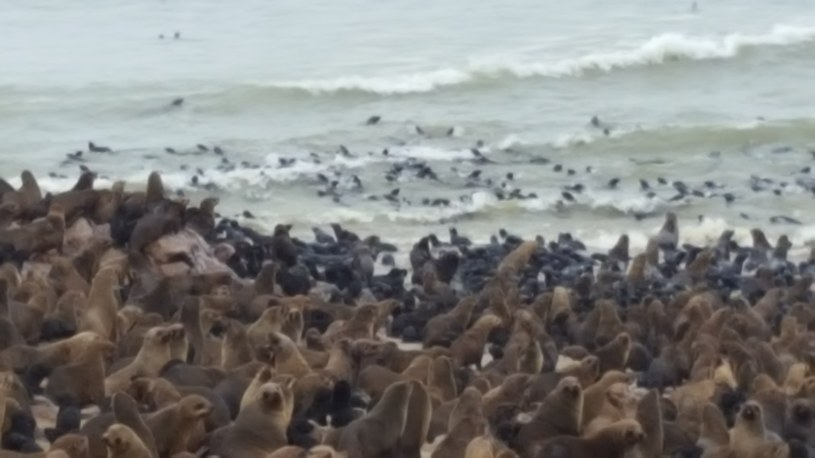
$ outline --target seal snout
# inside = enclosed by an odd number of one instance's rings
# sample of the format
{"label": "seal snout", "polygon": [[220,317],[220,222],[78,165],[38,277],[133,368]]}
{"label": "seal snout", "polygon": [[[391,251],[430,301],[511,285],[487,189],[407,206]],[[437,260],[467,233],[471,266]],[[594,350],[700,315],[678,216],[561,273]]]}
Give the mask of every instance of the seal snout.
{"label": "seal snout", "polygon": [[757,415],[757,410],[754,406],[750,405],[746,405],[742,413],[742,417],[747,420],[750,421],[756,419]]}
{"label": "seal snout", "polygon": [[264,390],[262,396],[265,403],[272,408],[276,408],[282,405],[283,401],[282,393],[280,392],[279,388],[275,387]]}
{"label": "seal snout", "polygon": [[570,396],[575,397],[579,396],[580,392],[580,388],[579,385],[575,384],[569,384],[564,387],[564,392]]}

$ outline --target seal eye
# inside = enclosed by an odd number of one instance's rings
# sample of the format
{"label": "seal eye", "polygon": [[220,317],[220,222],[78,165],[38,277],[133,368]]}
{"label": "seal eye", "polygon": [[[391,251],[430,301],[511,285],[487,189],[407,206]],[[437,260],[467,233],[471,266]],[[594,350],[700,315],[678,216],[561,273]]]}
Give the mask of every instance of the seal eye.
{"label": "seal eye", "polygon": [[751,406],[747,406],[744,410],[743,417],[748,420],[752,420],[755,418],[756,414],[755,409]]}

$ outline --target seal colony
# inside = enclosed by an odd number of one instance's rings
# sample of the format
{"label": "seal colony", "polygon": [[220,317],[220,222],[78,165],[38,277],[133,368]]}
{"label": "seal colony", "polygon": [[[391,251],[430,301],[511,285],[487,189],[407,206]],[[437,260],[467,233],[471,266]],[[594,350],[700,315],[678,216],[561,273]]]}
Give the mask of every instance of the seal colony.
{"label": "seal colony", "polygon": [[727,230],[712,247],[680,244],[678,219],[670,213],[643,253],[630,254],[626,234],[609,253],[591,253],[569,234],[525,240],[502,230],[488,245],[476,245],[453,229],[448,243],[431,233],[416,242],[409,254],[410,269],[393,266],[394,247],[375,235],[362,237],[334,223],[330,233],[315,227],[315,242],[292,238],[289,225],[279,223],[268,236],[216,214],[217,199],[207,198],[196,207],[167,195],[158,172],[151,174],[145,191],[128,191],[121,182],[108,189],[94,189],[95,174],[87,170],[70,191],[43,195],[32,172],[25,171],[20,189],[0,185],[0,416],[3,456],[152,458],[201,456],[242,457],[459,458],[806,457],[815,453],[815,301],[812,290],[815,252],[798,265],[786,257],[792,243],[782,236],[773,246],[760,229],[752,230],[752,246],[739,246]]}

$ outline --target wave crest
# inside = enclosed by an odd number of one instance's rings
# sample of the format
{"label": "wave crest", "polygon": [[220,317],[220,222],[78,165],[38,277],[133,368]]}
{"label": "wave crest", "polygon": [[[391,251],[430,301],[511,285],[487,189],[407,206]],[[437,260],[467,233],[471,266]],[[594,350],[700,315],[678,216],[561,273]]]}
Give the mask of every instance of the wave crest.
{"label": "wave crest", "polygon": [[508,59],[475,60],[460,68],[443,68],[430,71],[390,76],[348,76],[332,79],[292,81],[273,83],[269,86],[279,89],[298,90],[317,95],[351,92],[391,95],[432,92],[438,89],[489,80],[504,78],[524,79],[538,77],[557,77],[580,76],[594,72],[609,72],[618,69],[662,64],[679,60],[702,60],[734,58],[747,49],[758,47],[794,45],[815,40],[815,27],[804,27],[785,25],[776,25],[766,33],[754,35],[738,33],[717,37],[688,36],[680,33],[666,33],[655,36],[639,46],[629,49],[592,53],[579,57],[547,62],[523,61]]}

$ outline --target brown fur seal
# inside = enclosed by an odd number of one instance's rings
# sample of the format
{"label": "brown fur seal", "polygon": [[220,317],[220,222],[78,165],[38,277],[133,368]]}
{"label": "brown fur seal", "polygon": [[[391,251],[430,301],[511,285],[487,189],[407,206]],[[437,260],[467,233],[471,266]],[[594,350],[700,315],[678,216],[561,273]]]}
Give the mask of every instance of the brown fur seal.
{"label": "brown fur seal", "polygon": [[279,306],[274,306],[265,310],[258,319],[246,327],[246,334],[253,349],[259,348],[268,343],[269,334],[275,332],[281,332],[286,313],[285,307]]}
{"label": "brown fur seal", "polygon": [[40,202],[43,198],[41,190],[35,177],[30,171],[26,170],[21,173],[21,186],[17,191],[2,193],[2,203],[14,203],[22,210],[26,210],[30,207]]}
{"label": "brown fur seal", "polygon": [[535,450],[547,439],[561,435],[572,436],[579,436],[582,430],[583,418],[583,391],[578,380],[573,377],[567,377],[560,381],[554,391],[548,394],[529,422],[521,426],[516,441],[519,450],[528,456],[533,455]]}
{"label": "brown fur seal", "polygon": [[219,198],[210,197],[202,200],[198,208],[190,208],[186,210],[184,217],[187,227],[198,233],[202,237],[208,237],[215,226],[215,208],[219,202]]}
{"label": "brown fur seal", "polygon": [[187,202],[183,200],[181,201],[164,201],[160,203],[160,208],[140,218],[134,227],[128,243],[130,250],[136,252],[141,252],[149,245],[165,235],[179,231],[182,227],[183,214],[186,207]]}
{"label": "brown fur seal", "polygon": [[74,186],[70,191],[80,191],[89,190],[93,189],[94,183],[97,177],[98,177],[96,173],[90,171],[86,171],[81,173]]}
{"label": "brown fur seal", "polygon": [[231,319],[227,319],[224,323],[226,329],[221,346],[221,353],[220,357],[221,363],[221,367],[226,370],[231,370],[253,361],[253,351],[244,327],[239,321]]}
{"label": "brown fur seal", "polygon": [[455,427],[457,423],[461,421],[465,418],[483,418],[484,414],[482,400],[482,395],[480,391],[473,387],[467,387],[456,401],[452,411],[451,411],[448,422],[448,431],[450,431]]}
{"label": "brown fur seal", "polygon": [[619,371],[610,371],[603,374],[600,379],[585,390],[582,417],[583,424],[587,424],[593,420],[600,412],[607,398],[609,389],[614,385],[620,383],[627,384],[632,382],[632,376]]}
{"label": "brown fur seal", "polygon": [[140,351],[132,362],[118,371],[109,375],[105,381],[105,393],[109,395],[125,390],[134,376],[143,376],[156,377],[164,366],[172,359],[172,346],[174,342],[185,338],[183,326],[178,324],[168,326],[151,328],[146,334]]}
{"label": "brown fur seal", "polygon": [[481,317],[466,331],[453,342],[450,347],[450,351],[453,359],[457,365],[464,366],[474,365],[480,369],[485,345],[490,332],[495,328],[501,325],[502,321],[498,316],[489,314]]}
{"label": "brown fur seal", "polygon": [[0,229],[4,229],[10,226],[17,219],[19,211],[19,207],[14,203],[6,203],[4,204],[0,204]]}
{"label": "brown fur seal", "polygon": [[160,174],[154,171],[148,177],[147,188],[144,195],[144,202],[146,206],[149,206],[157,203],[161,201],[165,198],[165,192],[162,180]]}
{"label": "brown fur seal", "polygon": [[262,385],[253,391],[235,421],[224,434],[223,441],[213,451],[224,456],[239,456],[249,458],[265,458],[271,453],[287,445],[286,430],[290,418],[289,414],[293,400],[291,385],[282,385],[275,383],[269,382]]}
{"label": "brown fur seal", "polygon": [[519,272],[523,267],[527,265],[531,257],[539,248],[539,244],[535,241],[527,241],[522,243],[505,257],[498,266],[498,271],[507,270],[513,272]]}
{"label": "brown fur seal", "polygon": [[0,363],[16,370],[21,370],[34,363],[39,363],[51,367],[69,364],[78,360],[87,350],[90,346],[94,346],[98,340],[106,340],[97,334],[90,332],[82,332],[68,338],[36,347],[19,346],[11,348],[0,354]]}
{"label": "brown fur seal", "polygon": [[119,272],[111,267],[99,271],[94,278],[88,295],[86,308],[81,312],[81,330],[92,331],[114,342],[118,341],[118,319],[119,301],[114,291],[119,285]]}
{"label": "brown fur seal", "polygon": [[623,419],[590,436],[584,437],[571,437],[565,436],[547,440],[534,456],[538,458],[558,457],[569,458],[623,458],[645,438],[641,425],[633,419]]}
{"label": "brown fur seal", "polygon": [[427,348],[437,345],[447,345],[460,335],[467,327],[476,304],[476,298],[473,296],[469,296],[462,299],[453,309],[446,313],[431,318],[425,326],[423,333],[423,347]]}
{"label": "brown fur seal", "polygon": [[582,387],[585,389],[592,385],[597,379],[600,373],[599,368],[599,360],[594,354],[581,359],[578,363],[562,369],[558,372],[554,373],[546,373],[535,375],[531,380],[525,398],[527,403],[541,402],[547,394],[555,388],[560,380],[565,377],[570,376],[576,377],[580,382]]}
{"label": "brown fur seal", "polygon": [[371,397],[373,401],[377,401],[391,385],[400,381],[414,379],[421,381],[426,381],[427,371],[431,362],[428,357],[422,357],[421,359],[417,358],[412,364],[401,373],[394,372],[390,368],[381,366],[376,364],[370,365],[361,370],[357,378],[357,386]]}
{"label": "brown fur seal", "polygon": [[432,453],[431,458],[465,458],[467,448],[470,442],[477,437],[483,434],[487,426],[486,421],[482,418],[468,418],[463,419],[449,432]]}
{"label": "brown fur seal", "polygon": [[299,378],[309,374],[313,371],[303,357],[297,345],[286,335],[278,332],[271,332],[267,338],[268,346],[273,358],[274,363],[274,367],[279,373],[288,374]]}
{"label": "brown fur seal", "polygon": [[747,401],[742,407],[736,418],[734,426],[730,432],[730,447],[737,452],[747,454],[751,453],[755,449],[770,440],[765,424],[764,408],[758,402],[752,401]]}
{"label": "brown fur seal", "polygon": [[464,458],[518,458],[517,454],[489,434],[474,438],[467,446]]}
{"label": "brown fur seal", "polygon": [[70,398],[80,406],[92,404],[100,405],[106,395],[104,382],[107,362],[113,358],[116,348],[111,342],[104,340],[99,340],[91,343],[81,355],[73,363],[56,368],[49,376],[45,392],[48,397],[57,401]]}
{"label": "brown fur seal", "polygon": [[89,442],[87,437],[74,433],[70,433],[62,436],[55,440],[51,445],[49,449],[49,453],[58,450],[64,451],[69,458],[89,458]]}
{"label": "brown fur seal", "polygon": [[123,393],[116,393],[112,398],[112,409],[115,422],[122,424],[130,428],[139,438],[149,452],[152,457],[159,457],[154,439],[150,430],[139,413],[137,404],[131,397]]}
{"label": "brown fur seal", "polygon": [[22,335],[12,319],[8,295],[8,282],[4,279],[0,279],[0,350],[4,350],[10,347],[17,346],[25,344],[24,336]]}
{"label": "brown fur seal", "polygon": [[518,404],[523,400],[530,378],[529,374],[521,374],[519,373],[510,375],[504,379],[500,386],[491,389],[482,396],[483,406],[485,416],[491,417],[501,404],[508,404],[506,403]]}
{"label": "brown fur seal", "polygon": [[48,279],[50,284],[54,289],[56,294],[60,297],[66,292],[70,291],[79,292],[85,295],[89,294],[90,285],[78,272],[72,260],[60,257],[52,261]]}
{"label": "brown fur seal", "polygon": [[109,451],[108,458],[151,458],[152,456],[150,452],[145,445],[134,431],[125,425],[117,423],[111,426],[104,434],[102,438]]}
{"label": "brown fur seal", "polygon": [[286,446],[281,448],[267,456],[267,458],[308,458],[308,451],[302,447],[296,446]]}
{"label": "brown fur seal", "polygon": [[156,411],[175,404],[182,400],[183,396],[194,395],[203,396],[212,406],[212,413],[204,418],[207,431],[212,431],[226,425],[231,422],[230,413],[225,401],[213,391],[204,387],[176,387],[169,381],[163,378],[138,377],[132,380],[126,392],[138,402],[147,411]]}
{"label": "brown fur seal", "polygon": [[0,239],[14,248],[20,254],[28,256],[39,253],[46,252],[53,249],[59,250],[62,246],[64,233],[66,228],[64,210],[59,205],[52,205],[49,209],[48,214],[43,218],[38,219],[28,225],[12,228],[0,229]]}
{"label": "brown fur seal", "polygon": [[727,447],[730,441],[726,420],[720,409],[714,404],[708,403],[702,409],[701,416],[699,438],[696,444],[707,454],[724,447]]}
{"label": "brown fur seal", "polygon": [[634,418],[636,414],[637,401],[635,397],[630,393],[628,385],[624,383],[616,383],[611,385],[607,391],[602,405],[597,415],[589,421],[584,419],[583,434],[590,435],[617,421],[626,418]]}
{"label": "brown fur seal", "polygon": [[345,381],[352,384],[355,373],[355,364],[353,358],[351,342],[346,339],[342,339],[333,345],[329,353],[327,362],[320,372],[326,376],[334,382]]}
{"label": "brown fur seal", "polygon": [[332,343],[340,339],[345,338],[352,340],[363,339],[373,339],[377,327],[377,323],[380,317],[380,312],[378,306],[374,304],[367,304],[359,307],[348,321],[344,322],[340,321],[336,321],[330,325],[324,334],[323,338],[328,343]]}
{"label": "brown fur seal", "polygon": [[434,359],[429,371],[427,383],[432,395],[443,402],[451,401],[457,397],[457,388],[454,373],[454,366],[452,360],[446,356],[440,356]]}
{"label": "brown fur seal", "polygon": [[85,216],[91,216],[98,203],[100,194],[92,189],[71,191],[58,194],[51,199],[50,203],[62,206],[65,212],[66,225],[71,226],[79,218]]}
{"label": "brown fur seal", "polygon": [[160,456],[171,456],[177,453],[197,450],[204,436],[204,423],[207,417],[212,413],[213,407],[211,403],[202,396],[193,394],[184,397],[176,403],[163,408],[147,417],[146,421],[152,432]]}
{"label": "brown fur seal", "polygon": [[650,390],[640,401],[636,413],[636,419],[642,426],[645,438],[637,445],[636,452],[637,458],[644,458],[663,455],[663,445],[664,437],[662,409],[660,403],[660,395],[658,391],[654,390]]}
{"label": "brown fur seal", "polygon": [[405,429],[412,388],[412,382],[398,382],[388,387],[381,399],[374,408],[365,416],[352,422],[341,431],[337,446],[337,450],[346,452],[350,458],[364,458],[376,456],[395,456],[400,445],[400,439]]}
{"label": "brown fur seal", "polygon": [[421,458],[421,450],[429,431],[433,408],[430,396],[423,383],[413,380],[410,383],[412,388],[408,405],[408,410],[403,431],[399,442],[398,455],[404,458]]}

